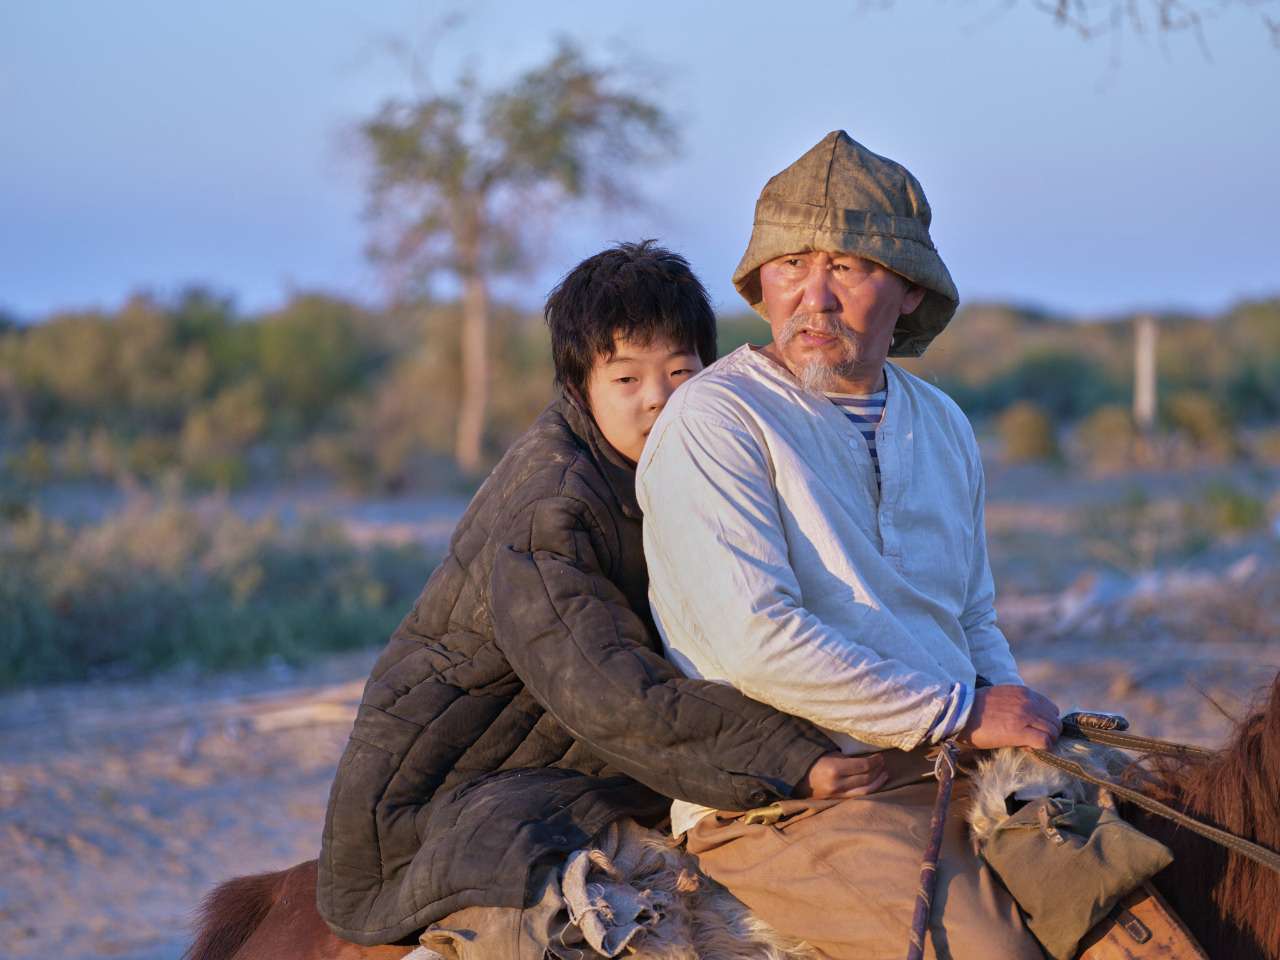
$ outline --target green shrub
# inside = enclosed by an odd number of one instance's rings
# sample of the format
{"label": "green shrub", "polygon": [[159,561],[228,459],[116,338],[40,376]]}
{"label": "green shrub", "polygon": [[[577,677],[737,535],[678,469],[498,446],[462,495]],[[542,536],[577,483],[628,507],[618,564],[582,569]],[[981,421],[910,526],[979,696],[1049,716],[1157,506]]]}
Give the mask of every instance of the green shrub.
{"label": "green shrub", "polygon": [[1267,507],[1263,500],[1228,483],[1222,482],[1210,485],[1204,492],[1201,503],[1196,512],[1199,518],[1213,534],[1229,535],[1254,531],[1264,526],[1267,520]]}
{"label": "green shrub", "polygon": [[275,415],[287,430],[302,432],[320,422],[334,405],[359,385],[371,362],[360,336],[359,309],[345,301],[319,294],[297,295],[281,309],[264,317],[258,324],[258,349],[256,361]]}
{"label": "green shrub", "polygon": [[262,388],[256,381],[247,381],[225,390],[207,405],[193,412],[183,426],[180,442],[182,463],[189,479],[198,485],[230,489],[242,485],[248,478],[248,469],[244,455],[250,445],[262,435],[267,422],[267,413]]}
{"label": "green shrub", "polygon": [[1234,426],[1230,421],[1223,406],[1206,393],[1193,391],[1184,391],[1172,397],[1167,405],[1167,416],[1173,427],[1190,442],[1199,455],[1220,461],[1231,459],[1239,453],[1239,446]]}
{"label": "green shrub", "polygon": [[178,504],[140,500],[104,522],[75,529],[28,509],[0,524],[0,685],[84,679],[95,675],[139,673],[186,662],[217,668],[247,665],[275,655],[295,663],[319,653],[384,642],[424,583],[432,563],[422,550],[413,546],[357,548],[333,525],[312,522],[285,528],[273,519],[247,521],[226,508],[194,509]]}
{"label": "green shrub", "polygon": [[8,466],[18,478],[27,483],[37,485],[46,482],[51,475],[52,463],[49,449],[46,444],[38,440],[30,440],[20,450],[10,456]]}
{"label": "green shrub", "polygon": [[1016,399],[1034,402],[1056,421],[1076,420],[1106,403],[1119,399],[1120,391],[1101,366],[1083,354],[1059,349],[1032,350],[986,388],[987,397],[1003,406]]}
{"label": "green shrub", "polygon": [[1137,434],[1130,412],[1125,408],[1114,404],[1100,408],[1080,423],[1075,432],[1075,439],[1082,455],[1092,469],[1101,472],[1117,471],[1127,469],[1134,461]]}
{"label": "green shrub", "polygon": [[133,474],[141,478],[157,479],[179,463],[178,444],[172,436],[160,434],[143,434],[132,441],[128,446],[125,458],[126,467]]}
{"label": "green shrub", "polygon": [[1241,366],[1228,378],[1224,392],[1229,412],[1236,418],[1247,421],[1273,421],[1280,417],[1280,357],[1265,358],[1265,353],[1263,359]]}
{"label": "green shrub", "polygon": [[1250,445],[1252,454],[1255,458],[1263,463],[1275,466],[1280,466],[1280,426],[1257,431]]}
{"label": "green shrub", "polygon": [[1041,407],[1029,401],[1023,401],[1010,406],[999,417],[997,428],[1003,444],[1005,460],[1012,463],[1055,461],[1061,458],[1053,422]]}

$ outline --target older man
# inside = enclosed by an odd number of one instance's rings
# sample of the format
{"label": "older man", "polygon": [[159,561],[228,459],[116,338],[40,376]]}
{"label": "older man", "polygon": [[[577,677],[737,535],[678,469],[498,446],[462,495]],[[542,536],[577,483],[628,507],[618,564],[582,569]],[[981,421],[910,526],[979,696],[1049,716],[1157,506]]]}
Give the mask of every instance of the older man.
{"label": "older man", "polygon": [[[832,958],[899,957],[904,952],[934,792],[926,748],[952,736],[976,747],[1049,746],[1061,731],[1056,706],[1023,685],[995,614],[983,524],[984,480],[971,425],[941,391],[885,361],[888,356],[917,356],[946,325],[958,304],[956,289],[928,234],[931,212],[919,183],[907,170],[836,131],[768,183],[758,200],[752,239],[733,279],[740,293],[770,324],[774,340],[762,348],[745,345],[678,390],[651,432],[637,473],[653,611],[670,656],[688,675],[727,682],[752,698],[816,723],[848,754],[878,756],[880,792],[868,797],[784,801],[749,816],[676,802],[671,818],[704,868],[773,926],[804,938]],[[940,957],[1041,957],[1041,953],[1004,890],[976,856],[962,823],[968,788],[960,784],[944,846],[929,947]]]}

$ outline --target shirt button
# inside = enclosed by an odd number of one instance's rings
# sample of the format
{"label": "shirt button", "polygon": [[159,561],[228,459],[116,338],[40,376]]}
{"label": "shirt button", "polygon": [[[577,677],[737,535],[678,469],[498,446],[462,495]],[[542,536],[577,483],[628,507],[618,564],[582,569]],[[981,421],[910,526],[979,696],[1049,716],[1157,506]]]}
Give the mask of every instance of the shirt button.
{"label": "shirt button", "polygon": [[748,797],[749,801],[755,804],[762,804],[767,800],[767,796],[763,791],[757,790],[750,793]]}

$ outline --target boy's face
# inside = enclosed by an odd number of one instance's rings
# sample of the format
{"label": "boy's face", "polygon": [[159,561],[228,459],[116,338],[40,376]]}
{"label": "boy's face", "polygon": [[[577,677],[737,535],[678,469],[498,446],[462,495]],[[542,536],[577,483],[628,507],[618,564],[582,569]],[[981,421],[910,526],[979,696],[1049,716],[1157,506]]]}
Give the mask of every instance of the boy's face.
{"label": "boy's face", "polygon": [[611,445],[620,453],[633,462],[638,460],[649,432],[668,399],[677,387],[703,368],[698,355],[659,337],[644,345],[624,338],[616,338],[612,357],[598,356],[587,381],[587,398],[597,425]]}

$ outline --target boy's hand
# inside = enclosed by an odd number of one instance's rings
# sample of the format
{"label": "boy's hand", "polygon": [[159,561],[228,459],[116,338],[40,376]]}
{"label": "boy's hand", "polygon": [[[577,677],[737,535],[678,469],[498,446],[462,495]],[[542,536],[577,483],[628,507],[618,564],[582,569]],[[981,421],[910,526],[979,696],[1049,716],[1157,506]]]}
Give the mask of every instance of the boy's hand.
{"label": "boy's hand", "polygon": [[847,756],[837,753],[829,753],[818,759],[792,793],[793,798],[810,798],[819,799],[853,797],[872,793],[884,785],[889,776],[880,753],[863,756]]}
{"label": "boy's hand", "polygon": [[975,692],[975,699],[966,725],[956,737],[958,743],[978,749],[991,749],[1008,746],[1028,746],[1047,750],[1061,734],[1061,723],[1057,706],[1045,696],[1025,686],[1007,684],[978,688]]}

